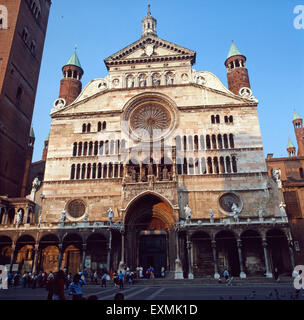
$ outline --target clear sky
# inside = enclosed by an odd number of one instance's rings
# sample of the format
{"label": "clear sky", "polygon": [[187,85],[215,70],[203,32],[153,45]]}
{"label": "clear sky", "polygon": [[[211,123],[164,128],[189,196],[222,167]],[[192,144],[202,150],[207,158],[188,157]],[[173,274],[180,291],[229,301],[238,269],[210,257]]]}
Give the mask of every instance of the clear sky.
{"label": "clear sky", "polygon": [[[294,12],[295,5],[304,4],[304,0],[229,0],[186,0],[151,0],[151,13],[158,21],[158,37],[193,50],[197,52],[197,61],[193,68],[199,71],[206,70],[215,74],[227,87],[226,69],[224,65],[232,40],[246,57],[253,94],[259,101],[258,111],[265,153],[274,153],[275,157],[287,156],[286,148],[289,138],[296,144],[292,121],[294,108],[304,118],[304,29],[297,30],[294,26],[294,19],[298,16]],[[147,0],[118,0],[114,1],[100,0],[52,0],[52,4],[33,118],[33,125],[36,137],[33,161],[41,160],[44,140],[49,134],[51,119],[49,115],[54,101],[58,98],[60,81],[62,77],[61,69],[73,53],[76,43],[79,58],[85,73],[83,79],[83,87],[93,78],[101,78],[107,75],[104,59],[140,38],[142,29],[141,21],[147,12]]]}

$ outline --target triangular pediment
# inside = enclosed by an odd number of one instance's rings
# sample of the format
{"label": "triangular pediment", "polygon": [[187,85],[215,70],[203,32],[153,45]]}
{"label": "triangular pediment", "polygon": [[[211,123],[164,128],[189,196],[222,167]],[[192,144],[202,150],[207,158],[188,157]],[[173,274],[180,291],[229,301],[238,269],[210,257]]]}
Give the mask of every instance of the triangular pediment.
{"label": "triangular pediment", "polygon": [[141,61],[153,63],[153,62],[160,61],[160,59],[172,58],[180,60],[191,60],[192,64],[196,63],[195,62],[196,56],[196,52],[162,39],[154,36],[148,36],[142,38],[128,46],[104,60],[107,67],[108,67],[114,64],[125,63],[128,61],[137,60],[136,62],[141,62]]}

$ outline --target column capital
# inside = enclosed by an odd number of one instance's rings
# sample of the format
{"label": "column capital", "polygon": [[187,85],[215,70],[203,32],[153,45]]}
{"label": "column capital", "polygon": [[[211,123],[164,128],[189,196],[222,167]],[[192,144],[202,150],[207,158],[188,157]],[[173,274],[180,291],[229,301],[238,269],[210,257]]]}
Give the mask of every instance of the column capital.
{"label": "column capital", "polygon": [[63,244],[61,243],[57,245],[59,246],[58,247],[60,251],[62,250],[63,246]]}
{"label": "column capital", "polygon": [[216,240],[213,240],[212,239],[211,244],[212,249],[216,249]]}
{"label": "column capital", "polygon": [[268,246],[267,240],[265,238],[264,240],[263,238],[262,243],[263,248],[267,248]]}

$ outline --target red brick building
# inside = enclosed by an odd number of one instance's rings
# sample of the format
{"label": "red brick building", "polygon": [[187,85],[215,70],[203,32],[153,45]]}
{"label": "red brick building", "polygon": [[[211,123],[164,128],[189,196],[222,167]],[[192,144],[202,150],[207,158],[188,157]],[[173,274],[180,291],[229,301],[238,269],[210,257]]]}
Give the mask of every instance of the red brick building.
{"label": "red brick building", "polygon": [[280,158],[273,158],[273,154],[268,154],[266,159],[269,175],[273,175],[274,170],[280,170],[280,179],[282,182],[282,189],[283,196],[286,206],[286,212],[288,216],[294,241],[295,261],[296,264],[304,264],[304,186],[304,135],[303,120],[299,114],[295,111],[292,123],[293,122],[298,147],[297,151],[295,146],[290,139],[287,147],[288,157]]}
{"label": "red brick building", "polygon": [[51,0],[2,0],[0,8],[0,121],[0,195],[7,195],[10,197],[17,197],[21,196],[22,185],[26,169],[30,166],[25,164],[30,162],[28,156],[32,153],[29,149],[31,146],[30,132],[36,93],[49,14],[51,4]]}

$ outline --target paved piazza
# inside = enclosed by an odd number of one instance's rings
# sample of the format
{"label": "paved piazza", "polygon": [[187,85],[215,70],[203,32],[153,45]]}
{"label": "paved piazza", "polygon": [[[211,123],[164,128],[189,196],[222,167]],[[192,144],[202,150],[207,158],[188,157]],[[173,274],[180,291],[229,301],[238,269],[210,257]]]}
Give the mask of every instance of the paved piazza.
{"label": "paved piazza", "polygon": [[[121,291],[125,296],[125,300],[143,300],[147,301],[164,300],[176,300],[180,301],[185,300],[189,301],[198,300],[304,300],[304,294],[303,289],[296,298],[296,292],[292,284],[271,284],[235,285],[228,287],[224,284],[214,285],[190,285],[184,284],[180,285],[174,284],[168,284],[163,286],[157,285],[138,285],[128,286],[127,284],[123,290],[116,289],[110,283],[105,289],[98,285],[87,285],[83,287],[84,296],[97,295],[99,300],[113,300],[116,293]],[[44,288],[32,289],[26,289],[19,287],[0,291],[0,300],[46,300],[47,292]],[[67,300],[71,300],[66,291],[66,296]]]}

